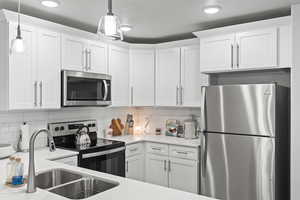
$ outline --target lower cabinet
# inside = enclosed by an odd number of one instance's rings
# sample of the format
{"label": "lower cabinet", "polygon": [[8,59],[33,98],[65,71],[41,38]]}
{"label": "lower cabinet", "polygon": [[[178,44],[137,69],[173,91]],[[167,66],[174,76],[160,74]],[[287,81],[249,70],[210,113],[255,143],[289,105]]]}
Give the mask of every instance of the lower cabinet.
{"label": "lower cabinet", "polygon": [[170,158],[169,163],[169,187],[172,188],[181,190],[194,193],[198,193],[199,189],[198,182],[199,178],[198,175],[199,170],[198,161],[180,159],[174,158]]}
{"label": "lower cabinet", "polygon": [[146,160],[145,177],[145,181],[149,183],[155,184],[163,186],[168,187],[168,170],[167,165],[168,157],[166,156],[161,156],[157,155],[147,154],[146,156]]}
{"label": "lower cabinet", "polygon": [[132,157],[126,158],[126,177],[129,178],[141,181],[144,181],[144,155],[140,154],[141,155],[130,156]]}

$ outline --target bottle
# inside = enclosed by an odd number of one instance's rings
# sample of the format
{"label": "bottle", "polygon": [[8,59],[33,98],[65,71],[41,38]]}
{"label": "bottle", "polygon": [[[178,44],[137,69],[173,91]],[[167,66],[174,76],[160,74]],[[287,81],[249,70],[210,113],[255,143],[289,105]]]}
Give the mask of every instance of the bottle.
{"label": "bottle", "polygon": [[6,166],[6,182],[7,184],[11,184],[12,182],[12,175],[13,175],[12,171],[15,159],[14,157],[9,157],[9,160]]}
{"label": "bottle", "polygon": [[12,179],[12,184],[14,185],[18,185],[23,184],[23,177],[24,169],[24,165],[21,161],[21,158],[16,158],[15,161],[16,159],[15,170],[15,174]]}

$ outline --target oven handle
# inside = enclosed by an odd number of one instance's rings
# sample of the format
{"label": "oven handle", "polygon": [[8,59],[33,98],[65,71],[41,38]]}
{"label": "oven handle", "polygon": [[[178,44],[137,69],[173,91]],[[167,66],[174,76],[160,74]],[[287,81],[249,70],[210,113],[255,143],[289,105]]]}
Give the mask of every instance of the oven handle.
{"label": "oven handle", "polygon": [[106,101],[108,94],[108,88],[107,81],[105,80],[103,80],[104,88],[105,92],[104,95],[103,100]]}
{"label": "oven handle", "polygon": [[105,151],[103,151],[92,153],[83,154],[82,157],[82,159],[84,159],[88,158],[101,156],[110,154],[115,153],[122,151],[126,150],[125,149],[125,147],[121,147],[119,148],[113,149]]}

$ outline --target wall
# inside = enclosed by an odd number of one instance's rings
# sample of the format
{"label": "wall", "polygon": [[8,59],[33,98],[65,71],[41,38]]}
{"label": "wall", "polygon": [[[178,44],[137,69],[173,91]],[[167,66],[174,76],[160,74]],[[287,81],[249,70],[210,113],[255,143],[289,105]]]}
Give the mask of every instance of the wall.
{"label": "wall", "polygon": [[299,57],[300,51],[300,4],[292,5],[292,15],[293,37],[293,67],[291,73],[292,74],[291,78],[292,82],[291,89],[291,199],[296,200],[300,199],[300,155],[299,157],[300,149],[300,136],[299,132],[300,128],[299,118],[300,108],[300,92],[299,94],[300,88],[300,55]]}
{"label": "wall", "polygon": [[[103,132],[108,128],[112,118],[121,118],[122,122],[125,122],[127,113],[131,113],[134,115],[135,125],[143,128],[145,124],[145,119],[150,119],[149,128],[149,134],[154,134],[155,128],[164,128],[166,119],[175,119],[184,120],[190,117],[192,113],[196,115],[199,113],[199,109],[185,108],[127,108],[66,108],[61,110],[41,111],[28,111],[0,112],[0,143],[7,143],[16,144],[20,131],[20,125],[24,122],[30,123],[33,132],[39,129],[46,128],[48,123],[54,122],[73,121],[87,119],[96,119],[98,128],[99,129],[98,133],[99,137],[103,136]],[[46,135],[43,134],[37,137],[36,147],[42,147],[46,145]]]}

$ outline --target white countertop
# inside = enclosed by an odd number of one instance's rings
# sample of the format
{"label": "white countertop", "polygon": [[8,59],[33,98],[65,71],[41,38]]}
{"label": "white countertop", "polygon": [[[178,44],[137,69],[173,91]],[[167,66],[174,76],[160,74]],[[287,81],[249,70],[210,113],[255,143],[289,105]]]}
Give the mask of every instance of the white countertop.
{"label": "white countertop", "polygon": [[107,137],[107,139],[122,141],[126,143],[126,145],[135,143],[140,142],[152,142],[168,144],[174,145],[178,145],[190,147],[199,147],[201,142],[200,139],[187,139],[169,136],[159,135],[140,135],[136,136],[121,136]]}
{"label": "white countertop", "polygon": [[[47,148],[41,150],[36,150],[35,154],[36,160],[35,164],[37,173],[43,171],[56,168],[62,168],[88,174],[100,178],[118,182],[119,186],[88,198],[88,200],[214,200],[211,198],[168,188],[150,184],[129,179],[112,175],[90,170],[67,165],[53,161],[48,160],[76,155],[76,152],[59,149],[55,152],[48,152]],[[0,199],[19,200],[63,200],[67,198],[51,193],[45,190],[37,189],[36,193],[27,194],[25,186],[15,189],[9,188],[4,185],[5,177],[6,177],[5,170],[7,159],[3,160],[0,160]],[[28,162],[28,153],[19,153],[18,156],[23,158],[25,165],[25,172],[27,172]]]}

